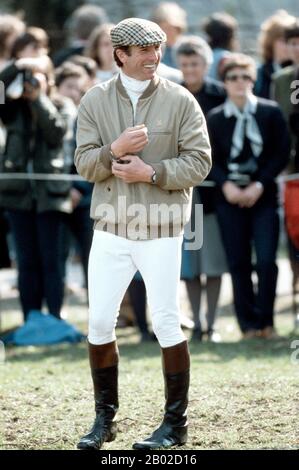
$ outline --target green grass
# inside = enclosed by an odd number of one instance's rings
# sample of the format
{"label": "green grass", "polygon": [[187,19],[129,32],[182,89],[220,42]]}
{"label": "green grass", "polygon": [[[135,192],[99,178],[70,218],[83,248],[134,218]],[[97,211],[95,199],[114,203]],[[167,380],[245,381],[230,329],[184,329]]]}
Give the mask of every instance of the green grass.
{"label": "green grass", "polygon": [[[219,344],[190,344],[192,367],[189,413],[190,428],[189,441],[184,449],[298,449],[298,366],[291,363],[291,341],[296,338],[290,334],[292,324],[291,315],[283,314],[278,317],[279,332],[285,335],[283,339],[267,342],[260,340],[240,341],[236,327],[228,333],[227,325],[235,320],[222,316],[218,323],[224,342]],[[2,449],[74,449],[79,438],[89,428],[93,418],[92,388],[89,373],[85,342],[78,345],[62,345],[45,348],[8,348],[6,352],[6,362],[0,366],[1,384],[0,396],[2,416],[0,445]],[[163,412],[163,387],[160,363],[160,352],[157,343],[139,344],[135,328],[118,330],[121,359],[120,364],[120,409],[118,414],[119,432],[116,441],[105,445],[105,449],[129,449],[135,440],[145,437],[158,425]]]}

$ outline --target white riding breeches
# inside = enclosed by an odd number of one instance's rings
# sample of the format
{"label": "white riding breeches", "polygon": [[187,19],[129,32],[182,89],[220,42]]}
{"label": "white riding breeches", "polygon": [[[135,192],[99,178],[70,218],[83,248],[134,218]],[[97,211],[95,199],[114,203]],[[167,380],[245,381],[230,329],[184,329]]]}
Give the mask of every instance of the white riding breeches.
{"label": "white riding breeches", "polygon": [[88,276],[89,280],[89,328],[88,339],[91,344],[98,345],[109,343],[116,339],[115,328],[122,300],[129,285],[137,270],[139,270],[145,283],[153,330],[162,348],[173,346],[187,339],[180,326],[179,295],[181,260],[181,249],[183,236],[159,238],[151,240],[130,240],[105,231],[95,230],[89,260]]}

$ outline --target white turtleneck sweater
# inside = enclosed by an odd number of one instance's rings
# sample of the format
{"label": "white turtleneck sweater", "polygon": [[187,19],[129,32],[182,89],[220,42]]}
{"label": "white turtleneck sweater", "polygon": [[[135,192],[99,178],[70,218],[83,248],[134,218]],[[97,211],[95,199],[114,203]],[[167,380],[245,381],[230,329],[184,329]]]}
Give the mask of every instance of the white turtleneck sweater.
{"label": "white turtleneck sweater", "polygon": [[128,76],[120,69],[120,77],[123,85],[127,93],[131,100],[133,106],[134,114],[134,118],[136,114],[136,109],[138,100],[148,86],[150,82],[150,80],[141,81]]}

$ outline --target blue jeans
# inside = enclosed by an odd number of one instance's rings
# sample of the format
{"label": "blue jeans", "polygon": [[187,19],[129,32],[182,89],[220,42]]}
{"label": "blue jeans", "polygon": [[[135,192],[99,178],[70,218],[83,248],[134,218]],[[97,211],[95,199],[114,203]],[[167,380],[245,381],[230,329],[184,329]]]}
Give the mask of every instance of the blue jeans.
{"label": "blue jeans", "polygon": [[59,318],[63,300],[64,286],[61,265],[61,238],[63,219],[63,214],[57,211],[49,211],[38,214],[35,210],[30,211],[16,210],[10,210],[7,212],[15,244],[17,257],[18,271],[18,284],[22,308],[25,320],[30,310],[36,309],[41,310],[44,299],[50,313]]}
{"label": "blue jeans", "polygon": [[79,248],[79,253],[84,273],[85,285],[87,289],[88,283],[88,263],[93,234],[93,221],[90,217],[90,211],[88,206],[84,207],[77,206],[71,214],[66,214],[64,219],[63,238],[63,267],[64,279],[66,274],[66,263],[69,253],[69,249],[72,242],[71,234],[72,234],[77,243],[77,247]]}

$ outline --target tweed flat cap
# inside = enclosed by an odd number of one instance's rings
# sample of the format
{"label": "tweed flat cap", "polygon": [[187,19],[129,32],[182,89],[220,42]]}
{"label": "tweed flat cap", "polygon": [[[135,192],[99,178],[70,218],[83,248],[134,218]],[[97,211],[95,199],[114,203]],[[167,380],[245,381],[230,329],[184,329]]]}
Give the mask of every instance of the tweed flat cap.
{"label": "tweed flat cap", "polygon": [[136,18],[127,18],[118,23],[115,27],[111,29],[110,36],[111,36],[112,44],[114,48],[121,46],[134,46],[132,45],[143,46],[157,44],[159,44],[166,41],[166,35],[160,27],[156,23],[144,19]]}

